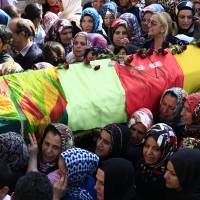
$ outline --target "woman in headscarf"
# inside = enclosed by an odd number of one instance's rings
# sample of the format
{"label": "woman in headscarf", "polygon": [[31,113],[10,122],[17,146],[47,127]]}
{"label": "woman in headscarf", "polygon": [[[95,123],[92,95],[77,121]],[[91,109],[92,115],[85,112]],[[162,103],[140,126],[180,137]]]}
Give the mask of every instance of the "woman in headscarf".
{"label": "woman in headscarf", "polygon": [[147,108],[143,108],[139,109],[132,114],[129,120],[128,125],[129,128],[131,133],[130,140],[131,143],[134,144],[140,144],[146,135],[148,130],[150,129],[153,124],[153,115],[151,111]]}
{"label": "woman in headscarf", "polygon": [[103,21],[103,28],[105,31],[107,35],[109,41],[107,42],[111,43],[110,39],[111,33],[111,29],[112,21],[117,18],[117,6],[115,2],[111,1],[112,2],[108,2],[103,5],[100,13],[102,17]]}
{"label": "woman in headscarf", "polygon": [[78,148],[71,148],[62,153],[61,154],[59,161],[59,169],[57,173],[59,178],[59,176],[61,176],[65,175],[67,178],[67,190],[65,195],[63,199],[72,200],[91,200],[96,197],[95,196],[94,189],[95,181],[94,177],[98,166],[99,160],[98,156],[86,150]]}
{"label": "woman in headscarf", "polygon": [[200,38],[200,33],[197,34],[198,30],[199,31],[196,26],[195,28],[194,18],[195,10],[194,12],[193,3],[190,1],[182,1],[178,3],[176,7],[176,20],[178,27],[178,34],[183,34],[190,37],[196,37],[196,39]]}
{"label": "woman in headscarf", "polygon": [[113,49],[120,47],[120,46],[124,46],[128,44],[130,44],[130,34],[127,22],[125,20],[118,18],[114,20],[113,21],[111,27],[111,38],[110,38],[112,43],[109,48],[113,51],[115,50]]}
{"label": "woman in headscarf", "polygon": [[147,133],[147,135],[143,144],[143,148],[141,154],[139,162],[135,162],[136,176],[136,192],[138,199],[146,200],[148,199],[161,200],[165,194],[165,187],[164,176],[166,161],[176,150],[177,146],[177,140],[172,128],[164,123],[158,123],[151,127]]}
{"label": "woman in headscarf", "polygon": [[119,18],[125,20],[127,22],[129,31],[130,31],[130,42],[135,45],[140,45],[142,44],[144,40],[141,35],[141,29],[137,19],[135,15],[131,13],[126,13],[122,14]]}
{"label": "woman in headscarf", "polygon": [[80,25],[82,29],[82,31],[89,33],[101,33],[102,35],[102,26],[99,14],[98,13],[94,8],[87,8],[83,10],[82,13],[80,21]]}
{"label": "woman in headscarf", "polygon": [[60,19],[65,19],[69,20],[72,24],[73,28],[73,36],[78,33],[81,29],[80,23],[81,15],[82,11],[81,0],[62,0],[62,3],[63,11],[60,13],[58,15]]}
{"label": "woman in headscarf", "polygon": [[9,22],[11,19],[9,15],[1,9],[0,10],[0,24],[2,24],[6,26],[7,26]]}
{"label": "woman in headscarf", "polygon": [[37,142],[34,133],[33,136],[29,135],[30,143],[29,150],[30,148],[30,157],[28,171],[39,171],[45,174],[48,174],[53,171],[57,169],[58,169],[58,161],[60,154],[69,148],[72,148],[74,145],[73,138],[73,134],[71,130],[65,125],[60,123],[51,123],[45,128],[44,133],[39,144],[39,146],[37,146]]}
{"label": "woman in headscarf", "polygon": [[95,152],[102,160],[114,157],[120,157],[126,154],[128,144],[129,136],[130,134],[127,126],[118,124],[109,124],[102,129],[96,142],[96,147]]}
{"label": "woman in headscarf", "polygon": [[71,52],[72,48],[72,25],[70,21],[65,19],[59,19],[54,23],[48,32],[45,38],[46,41],[54,41],[58,42],[62,44],[65,50],[65,56],[67,56],[67,54]]}
{"label": "woman in headscarf", "polygon": [[199,139],[200,137],[200,93],[194,93],[189,95],[184,98],[184,104],[183,109],[181,113],[181,115],[185,124],[184,136],[187,137],[194,137]]}
{"label": "woman in headscarf", "polygon": [[126,160],[122,158],[114,158],[104,161],[102,164],[98,169],[96,176],[96,183],[95,188],[97,195],[97,200],[134,200],[135,198],[135,171],[130,161]]}
{"label": "woman in headscarf", "polygon": [[47,34],[50,29],[57,20],[59,20],[59,18],[55,13],[51,12],[48,11],[44,16],[42,20],[42,22],[44,29],[45,33]]}
{"label": "woman in headscarf", "polygon": [[179,143],[183,136],[184,122],[181,116],[181,112],[183,107],[184,102],[184,98],[187,96],[187,92],[183,89],[178,87],[173,87],[164,91],[164,92],[161,97],[160,102],[160,104],[158,116],[156,121],[159,122],[165,123],[172,127],[175,132],[177,137],[178,137],[178,141]]}
{"label": "woman in headscarf", "polygon": [[89,45],[88,34],[85,32],[80,32],[76,34],[73,40],[73,45],[72,50],[66,57],[66,59],[67,63],[71,64],[72,63],[83,61],[85,52],[88,47],[90,47]]}
{"label": "woman in headscarf", "polygon": [[13,173],[14,177],[14,182],[16,182],[19,177],[25,174],[25,173],[27,169],[29,157],[28,147],[27,147],[25,142],[23,138],[19,133],[11,132],[6,132],[8,133],[4,133],[0,134],[0,156],[1,160],[5,161],[10,168]]}
{"label": "woman in headscarf", "polygon": [[166,187],[169,189],[166,196],[166,200],[196,200],[200,199],[200,172],[199,168],[200,162],[200,151],[196,149],[184,149],[177,151],[169,160],[167,164],[167,169],[164,176],[166,183]]}
{"label": "woman in headscarf", "polygon": [[99,48],[103,50],[107,50],[108,49],[108,45],[107,41],[101,34],[95,33],[88,33],[88,39],[90,43],[91,48]]}

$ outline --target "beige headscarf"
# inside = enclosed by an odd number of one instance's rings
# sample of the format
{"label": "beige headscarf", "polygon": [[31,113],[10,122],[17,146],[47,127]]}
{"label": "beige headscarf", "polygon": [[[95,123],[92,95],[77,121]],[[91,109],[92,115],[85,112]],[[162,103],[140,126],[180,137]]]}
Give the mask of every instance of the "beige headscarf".
{"label": "beige headscarf", "polygon": [[81,0],[62,0],[63,6],[63,12],[61,12],[58,14],[59,18],[64,19],[66,19],[70,21],[74,21],[75,22],[77,27],[81,28],[80,25],[80,20],[82,11]]}

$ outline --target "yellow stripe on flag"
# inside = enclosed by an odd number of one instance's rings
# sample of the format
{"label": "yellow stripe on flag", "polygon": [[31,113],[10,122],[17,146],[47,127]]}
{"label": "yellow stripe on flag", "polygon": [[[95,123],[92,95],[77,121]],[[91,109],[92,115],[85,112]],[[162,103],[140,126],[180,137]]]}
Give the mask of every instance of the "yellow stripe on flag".
{"label": "yellow stripe on flag", "polygon": [[184,83],[183,88],[189,93],[200,91],[200,52],[200,48],[196,47],[192,45],[188,45],[187,48],[187,50],[180,54],[176,54],[175,57],[177,60],[183,71],[184,75]]}

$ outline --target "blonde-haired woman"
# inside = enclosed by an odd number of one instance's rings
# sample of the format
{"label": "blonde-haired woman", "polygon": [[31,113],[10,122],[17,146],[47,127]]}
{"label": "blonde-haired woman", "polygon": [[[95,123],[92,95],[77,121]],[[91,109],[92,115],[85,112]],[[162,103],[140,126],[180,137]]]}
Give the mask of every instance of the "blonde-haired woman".
{"label": "blonde-haired woman", "polygon": [[169,47],[171,45],[169,44],[174,44],[181,43],[181,41],[175,38],[174,35],[176,32],[176,26],[172,20],[168,13],[164,12],[160,13],[155,13],[151,16],[150,21],[148,25],[149,30],[148,31],[148,35],[150,39],[149,41],[144,44],[144,47],[147,48],[151,48],[155,50],[162,48],[164,49]]}

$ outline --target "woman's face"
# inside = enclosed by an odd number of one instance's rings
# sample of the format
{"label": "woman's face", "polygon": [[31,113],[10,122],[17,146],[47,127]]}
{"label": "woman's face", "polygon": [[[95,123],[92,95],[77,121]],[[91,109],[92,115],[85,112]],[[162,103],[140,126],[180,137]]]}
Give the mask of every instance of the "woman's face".
{"label": "woman's face", "polygon": [[70,28],[64,28],[60,33],[60,40],[61,42],[64,46],[71,42],[72,38],[72,29]]}
{"label": "woman's face", "polygon": [[119,5],[122,7],[127,7],[129,3],[129,0],[119,0]]}
{"label": "woman's face", "polygon": [[191,125],[193,121],[192,118],[192,112],[188,103],[186,102],[185,102],[182,110],[181,115],[186,126],[187,125]]}
{"label": "woman's face", "polygon": [[110,134],[108,133],[104,130],[102,131],[101,132],[99,138],[97,140],[96,144],[96,148],[95,152],[98,156],[102,157],[106,157],[110,154],[112,147],[112,142]]}
{"label": "woman's face", "polygon": [[181,189],[181,187],[177,176],[173,165],[171,161],[168,161],[167,166],[167,167],[166,171],[164,175],[166,187],[172,189],[176,189],[174,190],[180,191]]}
{"label": "woman's face", "polygon": [[143,17],[141,22],[141,26],[142,30],[144,33],[148,33],[149,28],[148,25],[150,21],[150,19],[152,15],[152,13],[150,12],[146,12]]}
{"label": "woman's face", "polygon": [[144,137],[146,136],[147,131],[146,127],[141,123],[139,122],[135,124],[130,127],[130,132],[131,134],[130,139],[133,144],[137,144],[141,143]]}
{"label": "woman's face", "polygon": [[82,31],[89,33],[92,33],[93,31],[93,26],[94,26],[93,22],[93,18],[90,16],[84,16],[82,20],[81,27],[82,25]]}
{"label": "woman's face", "polygon": [[93,5],[94,8],[98,11],[100,11],[104,3],[105,3],[104,0],[94,0]]}
{"label": "woman's face", "polygon": [[160,104],[160,111],[159,109],[160,115],[164,120],[169,121],[173,119],[174,117],[174,113],[176,108],[177,102],[177,98],[174,96],[169,95],[171,94],[166,94],[163,98]]}
{"label": "woman's face", "polygon": [[147,138],[144,144],[143,151],[143,155],[145,163],[150,165],[152,164],[156,164],[154,163],[158,162],[161,157],[161,151],[159,147],[154,138],[150,136],[150,137]]}
{"label": "woman's face", "polygon": [[159,20],[157,16],[153,15],[152,16],[150,19],[150,21],[148,25],[148,30],[149,28],[148,33],[148,35],[153,38],[157,37],[158,36],[163,35],[164,37],[165,29]]}
{"label": "woman's face", "polygon": [[110,13],[108,14],[106,14],[103,20],[104,20],[104,24],[107,28],[111,27],[111,26],[113,19],[112,14]]}
{"label": "woman's face", "polygon": [[116,46],[123,46],[123,42],[121,41],[125,38],[128,38],[128,34],[126,28],[123,26],[119,26],[115,31],[113,34],[113,44]]}
{"label": "woman's face", "polygon": [[100,169],[97,170],[96,179],[96,183],[94,188],[95,188],[97,196],[97,200],[104,200],[104,178],[105,180],[104,175],[104,171]]}
{"label": "woman's face", "polygon": [[87,42],[85,37],[83,36],[78,36],[74,39],[73,44],[73,52],[76,57],[82,57],[84,54],[87,47]]}
{"label": "woman's face", "polygon": [[193,22],[193,15],[191,10],[180,10],[177,17],[179,19],[177,20],[179,28],[185,30],[189,29]]}
{"label": "woman's face", "polygon": [[56,136],[53,132],[49,131],[46,135],[46,136],[43,141],[42,146],[42,157],[44,162],[54,162],[59,156],[61,152],[61,137],[58,135],[56,133]]}

